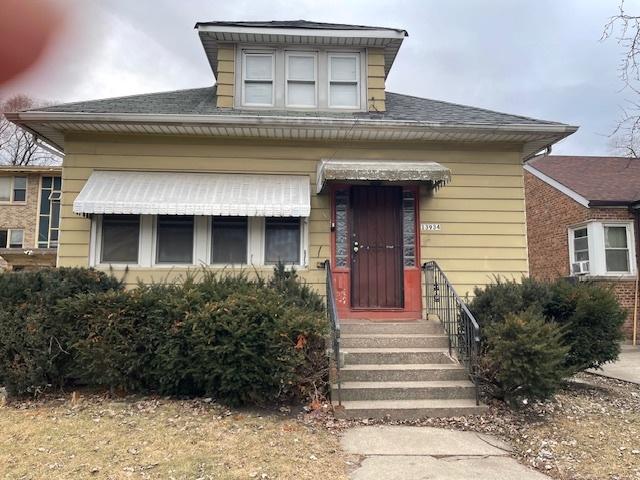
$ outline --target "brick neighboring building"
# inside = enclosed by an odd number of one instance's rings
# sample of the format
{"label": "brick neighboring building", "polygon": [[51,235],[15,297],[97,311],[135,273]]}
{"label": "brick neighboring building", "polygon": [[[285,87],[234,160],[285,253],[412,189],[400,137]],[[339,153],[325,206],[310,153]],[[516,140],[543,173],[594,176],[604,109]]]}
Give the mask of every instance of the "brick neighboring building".
{"label": "brick neighboring building", "polygon": [[640,159],[617,157],[542,156],[532,159],[525,167],[525,187],[530,276],[540,279],[552,279],[560,277],[579,276],[603,283],[612,287],[620,303],[629,313],[624,329],[627,339],[633,339],[634,308],[640,314],[640,298],[636,299],[638,263],[637,247],[638,221],[640,202]]}
{"label": "brick neighboring building", "polygon": [[58,241],[58,229],[60,213],[61,167],[53,166],[19,166],[7,165],[0,167],[0,269],[9,269],[18,270],[39,268],[45,266],[55,266]]}

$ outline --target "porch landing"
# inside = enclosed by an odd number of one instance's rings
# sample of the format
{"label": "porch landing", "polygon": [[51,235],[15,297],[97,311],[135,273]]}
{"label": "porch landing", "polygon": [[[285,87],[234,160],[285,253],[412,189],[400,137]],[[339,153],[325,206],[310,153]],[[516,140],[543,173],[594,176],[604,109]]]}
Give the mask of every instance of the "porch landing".
{"label": "porch landing", "polygon": [[[463,365],[449,355],[448,339],[440,322],[432,317],[428,320],[414,321],[343,321],[341,325],[341,349],[340,392],[336,382],[332,387],[332,396],[337,415],[349,418],[376,418],[409,419],[429,417],[458,416],[481,413],[487,408],[483,404],[476,405],[475,387]],[[341,407],[337,405],[339,396],[341,401]]]}

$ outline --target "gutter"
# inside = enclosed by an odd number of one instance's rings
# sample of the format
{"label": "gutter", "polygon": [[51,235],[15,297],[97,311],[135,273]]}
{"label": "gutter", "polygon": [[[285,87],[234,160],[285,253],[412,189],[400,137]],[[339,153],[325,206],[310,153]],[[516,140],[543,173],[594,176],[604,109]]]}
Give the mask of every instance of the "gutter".
{"label": "gutter", "polygon": [[364,125],[376,128],[405,128],[409,127],[438,129],[456,131],[462,131],[532,133],[538,134],[545,133],[574,133],[579,127],[561,124],[546,124],[542,125],[522,124],[504,124],[500,125],[476,124],[455,124],[406,120],[390,120],[357,118],[342,118],[281,116],[239,115],[196,115],[105,113],[27,111],[21,112],[6,113],[6,117],[13,122],[44,121],[75,121],[101,123],[157,123],[218,125],[223,124],[245,126],[273,126],[338,127]]}

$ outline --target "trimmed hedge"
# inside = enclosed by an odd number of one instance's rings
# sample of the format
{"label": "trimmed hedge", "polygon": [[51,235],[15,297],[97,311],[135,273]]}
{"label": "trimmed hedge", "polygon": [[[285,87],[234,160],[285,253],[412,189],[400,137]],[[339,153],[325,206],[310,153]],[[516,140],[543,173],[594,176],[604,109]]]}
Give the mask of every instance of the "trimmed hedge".
{"label": "trimmed hedge", "polygon": [[[66,361],[59,385],[81,384],[137,392],[153,392],[183,396],[208,395],[230,404],[259,404],[314,396],[325,390],[328,365],[323,346],[327,327],[322,298],[299,280],[296,272],[277,267],[272,278],[251,280],[245,275],[216,275],[204,269],[200,282],[191,277],[180,284],[142,285],[126,292],[119,286],[100,292],[79,292],[55,303],[49,315],[62,325],[68,325],[70,333],[63,344]],[[27,372],[38,367],[38,361],[15,379],[0,370],[0,382],[5,381],[13,393],[26,393],[40,390],[46,386]],[[5,346],[0,338],[0,357]],[[16,318],[7,323],[17,326]],[[28,341],[30,334],[17,341]],[[19,332],[13,331],[10,336],[16,337]]]}

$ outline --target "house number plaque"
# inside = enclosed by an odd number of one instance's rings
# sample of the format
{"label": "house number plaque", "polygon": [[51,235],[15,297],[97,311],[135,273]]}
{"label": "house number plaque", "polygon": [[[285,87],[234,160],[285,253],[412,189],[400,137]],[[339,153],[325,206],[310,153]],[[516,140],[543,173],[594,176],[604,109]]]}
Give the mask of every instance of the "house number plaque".
{"label": "house number plaque", "polygon": [[433,231],[440,231],[441,229],[441,225],[437,223],[422,223],[421,226],[421,230],[422,232]]}

